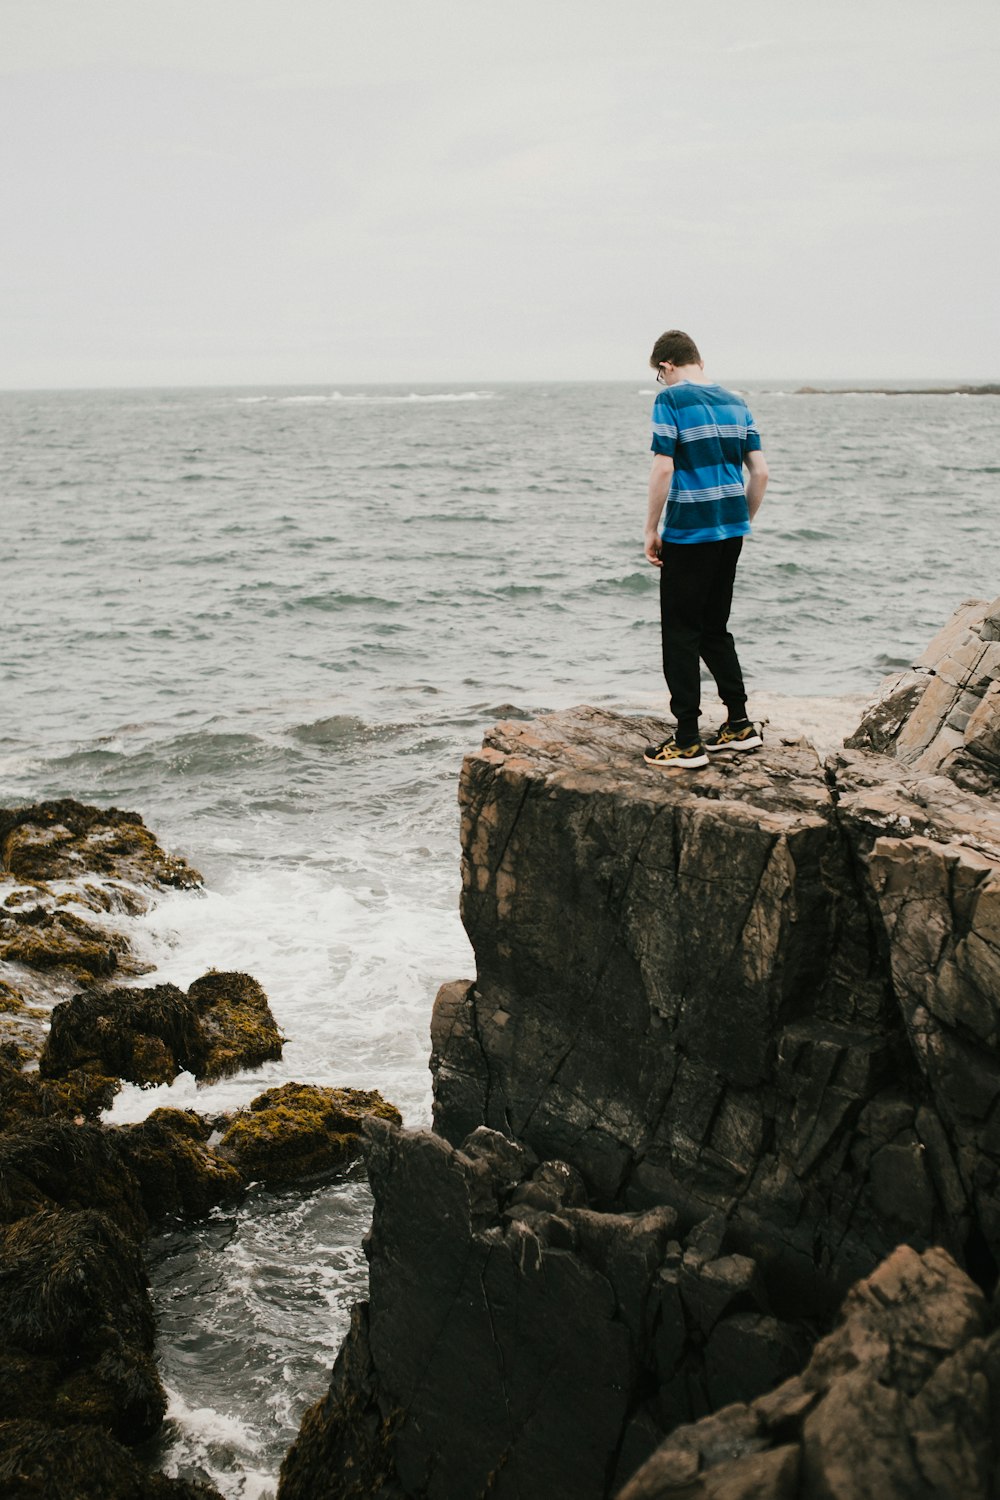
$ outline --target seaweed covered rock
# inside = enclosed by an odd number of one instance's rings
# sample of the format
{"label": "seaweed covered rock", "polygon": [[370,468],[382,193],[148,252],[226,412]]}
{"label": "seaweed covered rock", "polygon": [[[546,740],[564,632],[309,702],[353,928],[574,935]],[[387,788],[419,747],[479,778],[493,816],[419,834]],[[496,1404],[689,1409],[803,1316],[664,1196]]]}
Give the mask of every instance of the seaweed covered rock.
{"label": "seaweed covered rock", "polygon": [[198,1015],[201,1048],[196,1067],[191,1069],[196,1077],[211,1081],[281,1057],[283,1039],[271,1012],[265,991],[256,980],[244,973],[210,971],[191,985],[187,994]]}
{"label": "seaweed covered rock", "polygon": [[5,1055],[12,1061],[16,1059],[23,1063],[30,1060],[36,1060],[42,1050],[47,1032],[49,1012],[46,1008],[32,1005],[16,986],[0,979],[0,1057]]}
{"label": "seaweed covered rock", "polygon": [[[135,1443],[156,1431],[167,1405],[152,1356],[154,1328],[141,1251],[106,1215],[93,1211],[42,1211],[25,1216],[0,1230],[0,1335],[9,1381],[0,1398],[5,1415],[69,1424],[86,1421],[104,1427],[126,1442]],[[33,1384],[19,1377],[14,1354],[35,1360],[36,1379]]]}
{"label": "seaweed covered rock", "polygon": [[922,1255],[903,1245],[847,1296],[838,1327],[817,1345],[804,1372],[750,1404],[731,1404],[696,1424],[679,1427],[621,1490],[617,1500],[798,1500],[867,1500],[883,1496],[898,1500],[978,1500],[995,1495],[1000,1443],[993,1414],[1000,1395],[1000,1335],[989,1332],[983,1295],[944,1252],[933,1248]]}
{"label": "seaweed covered rock", "polygon": [[45,1079],[37,1072],[28,1072],[23,1069],[24,1051],[16,1046],[11,1050],[0,1050],[0,1132],[19,1129],[29,1120],[56,1117],[67,1118],[78,1123],[94,1120],[111,1105],[120,1085],[118,1080],[73,1070],[60,1079]]}
{"label": "seaweed covered rock", "polygon": [[53,1008],[50,1034],[39,1062],[44,1077],[60,1077],[74,1069],[103,1076],[114,1075],[138,1084],[166,1083],[186,1069],[199,1079],[212,1080],[281,1056],[282,1040],[261,985],[245,974],[212,972],[195,981],[186,994],[173,984],[85,992]]}
{"label": "seaweed covered rock", "polygon": [[26,1216],[58,1207],[69,1211],[100,1210],[110,1215],[119,1228],[137,1240],[145,1234],[148,1226],[135,1177],[124,1162],[113,1133],[95,1124],[76,1124],[62,1117],[28,1120],[19,1129],[0,1134],[0,1222],[11,1223]]}
{"label": "seaweed covered rock", "polygon": [[[51,1500],[220,1500],[212,1488],[152,1474],[126,1447],[148,1439],[160,1425],[166,1405],[153,1357],[153,1314],[143,1269],[142,1240],[167,1217],[197,1217],[244,1191],[244,1178],[207,1145],[216,1124],[186,1112],[158,1111],[139,1126],[112,1128],[95,1123],[125,1078],[140,1083],[170,1081],[182,1067],[211,1078],[280,1054],[281,1041],[260,987],[243,975],[210,975],[188,995],[170,985],[143,989],[105,988],[108,981],[143,973],[121,917],[149,909],[148,891],[163,885],[194,887],[200,878],[184,861],[168,857],[136,815],[62,802],[0,812],[0,1416],[0,1494]],[[37,1073],[22,1067],[32,1057],[40,1058]]]}
{"label": "seaweed covered rock", "polygon": [[201,876],[182,859],[165,853],[138,814],[114,809],[100,809],[65,799],[14,809],[0,809],[0,872],[31,883],[78,879],[84,872],[134,884],[191,888],[201,884]]}
{"label": "seaweed covered rock", "polygon": [[196,1219],[206,1216],[216,1205],[237,1200],[247,1185],[240,1171],[206,1143],[216,1132],[213,1123],[194,1112],[163,1108],[155,1110],[140,1124],[116,1127],[109,1132],[115,1150],[138,1184],[142,1207],[151,1225],[158,1225],[169,1219]]}
{"label": "seaweed covered rock", "polygon": [[361,1155],[361,1134],[365,1121],[372,1118],[401,1123],[400,1112],[376,1091],[337,1089],[291,1082],[266,1091],[253,1100],[248,1110],[235,1115],[218,1144],[218,1155],[233,1163],[246,1178],[277,1184],[306,1181],[341,1169]]}
{"label": "seaweed covered rock", "polygon": [[0,1491],[6,1500],[223,1500],[218,1491],[209,1485],[150,1473],[129,1451],[102,1429],[84,1425],[55,1428],[43,1422],[16,1419],[0,1421]]}
{"label": "seaweed covered rock", "polygon": [[119,971],[127,975],[144,972],[144,968],[131,957],[128,941],[122,934],[100,927],[66,910],[49,910],[37,905],[9,912],[0,907],[0,960],[42,971],[62,969],[79,982],[90,983],[97,979],[105,979]]}
{"label": "seaweed covered rock", "polygon": [[87,991],[53,1008],[50,1033],[39,1062],[43,1077],[59,1077],[74,1069],[87,1073],[120,1077],[137,1084],[169,1083],[184,1068],[194,1071],[193,1064],[204,1052],[195,1008],[184,992],[169,983],[145,988],[118,988],[106,991]]}

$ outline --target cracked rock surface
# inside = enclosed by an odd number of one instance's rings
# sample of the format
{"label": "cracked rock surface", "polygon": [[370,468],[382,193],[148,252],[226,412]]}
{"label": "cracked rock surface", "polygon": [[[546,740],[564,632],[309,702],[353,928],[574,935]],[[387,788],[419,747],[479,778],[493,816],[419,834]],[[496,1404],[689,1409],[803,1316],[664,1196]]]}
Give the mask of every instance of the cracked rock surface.
{"label": "cracked rock surface", "polygon": [[1000,1335],[990,1332],[985,1298],[945,1252],[934,1248],[921,1254],[902,1245],[873,1274],[850,1291],[837,1328],[819,1343],[803,1372],[751,1404],[733,1404],[698,1423],[678,1428],[619,1493],[618,1500],[819,1500],[857,1500],[863,1496],[913,1500],[986,1497],[995,1493],[990,1482],[998,1460],[998,1437],[991,1414],[1000,1395]]}
{"label": "cracked rock surface", "polygon": [[590,708],[495,729],[463,768],[463,917],[476,949],[478,978],[440,992],[433,1023],[436,1129],[455,1143],[481,1121],[577,1168],[602,1207],[671,1204],[688,1224],[712,1212],[724,1212],[732,1242],[783,1282],[783,1302],[809,1312],[870,1270],[901,1239],[1000,1256],[997,1198],[998,1000],[1000,996],[1000,808],[941,776],[925,777],[886,757],[845,751],[822,767],[807,744],[782,744],[693,773],[657,773],[642,765],[641,746],[659,727]]}
{"label": "cracked rock surface", "polygon": [[874,703],[869,707],[847,745],[894,755],[924,774],[943,772],[974,791],[987,792],[1000,790],[1000,600],[989,602],[974,600],[963,603],[910,669],[886,679]]}
{"label": "cracked rock surface", "polygon": [[[646,767],[641,750],[668,726],[587,707],[495,727],[461,772],[463,919],[476,953],[477,979],[444,985],[433,1014],[434,1135],[371,1125],[368,1155],[375,1200],[369,1307],[358,1310],[327,1397],[308,1416],[284,1469],[281,1497],[612,1496],[639,1469],[653,1486],[628,1496],[984,1496],[998,1475],[989,1429],[994,1359],[980,1286],[992,1288],[1000,1256],[1000,817],[987,750],[1000,726],[994,605],[960,609],[902,698],[889,687],[846,748],[822,763],[807,742],[770,737],[759,755],[717,756],[698,774]],[[855,1430],[871,1433],[872,1464],[851,1466]],[[841,1309],[842,1322],[798,1378],[809,1349]],[[962,1380],[976,1387],[964,1412],[955,1405]],[[920,1321],[930,1306],[945,1310],[934,1329]]]}
{"label": "cracked rock surface", "polygon": [[722,1225],[709,1224],[681,1240],[676,1211],[665,1206],[615,1214],[591,1210],[580,1174],[564,1162],[540,1162],[528,1148],[482,1126],[457,1149],[435,1135],[371,1121],[365,1155],[377,1205],[367,1250],[371,1266],[371,1305],[356,1317],[327,1395],[309,1415],[283,1469],[282,1497],[324,1496],[524,1497],[545,1494],[595,1500],[611,1492],[672,1428],[719,1405],[751,1397],[799,1369],[810,1344],[801,1327],[774,1316],[765,1287],[749,1257],[721,1254]]}

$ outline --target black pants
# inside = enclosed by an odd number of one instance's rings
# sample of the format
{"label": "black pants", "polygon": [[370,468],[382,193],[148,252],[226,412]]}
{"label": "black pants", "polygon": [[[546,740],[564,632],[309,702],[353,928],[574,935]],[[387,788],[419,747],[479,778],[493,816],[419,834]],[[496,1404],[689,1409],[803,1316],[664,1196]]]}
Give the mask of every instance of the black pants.
{"label": "black pants", "polygon": [[742,546],[741,536],[720,541],[686,544],[663,542],[661,548],[660,591],[663,669],[670,695],[670,708],[677,721],[676,740],[679,745],[688,745],[699,738],[700,692],[700,659],[708,667],[732,721],[746,717],[746,694],[734,640],[727,629],[736,568]]}

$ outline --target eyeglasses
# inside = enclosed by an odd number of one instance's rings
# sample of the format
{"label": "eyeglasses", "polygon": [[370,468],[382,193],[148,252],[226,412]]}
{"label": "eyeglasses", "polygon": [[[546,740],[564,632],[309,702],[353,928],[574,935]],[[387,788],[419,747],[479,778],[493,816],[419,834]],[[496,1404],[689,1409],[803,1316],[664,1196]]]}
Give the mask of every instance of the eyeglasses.
{"label": "eyeglasses", "polygon": [[663,362],[657,368],[656,379],[656,383],[666,385],[666,379]]}

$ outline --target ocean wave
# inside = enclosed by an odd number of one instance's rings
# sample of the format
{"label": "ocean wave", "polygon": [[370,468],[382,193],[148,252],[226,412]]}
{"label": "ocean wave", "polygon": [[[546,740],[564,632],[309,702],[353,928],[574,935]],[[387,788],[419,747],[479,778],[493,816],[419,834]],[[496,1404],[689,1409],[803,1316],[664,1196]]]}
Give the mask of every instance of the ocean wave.
{"label": "ocean wave", "polygon": [[373,608],[377,611],[390,610],[397,610],[403,607],[401,600],[389,599],[378,596],[332,592],[327,594],[317,595],[310,595],[294,600],[287,601],[287,607],[292,608],[306,607],[328,612],[351,607]]}
{"label": "ocean wave", "polygon": [[414,726],[407,724],[373,724],[353,715],[333,715],[295,726],[288,731],[290,738],[303,745],[342,748],[352,745],[393,738]]}
{"label": "ocean wave", "polygon": [[874,665],[889,670],[897,670],[909,667],[911,663],[910,656],[901,656],[881,653],[874,656]]}
{"label": "ocean wave", "polygon": [[643,571],[636,570],[626,575],[603,578],[578,590],[570,591],[575,595],[586,593],[612,594],[617,593],[642,594],[657,586],[659,573],[650,567]]}

